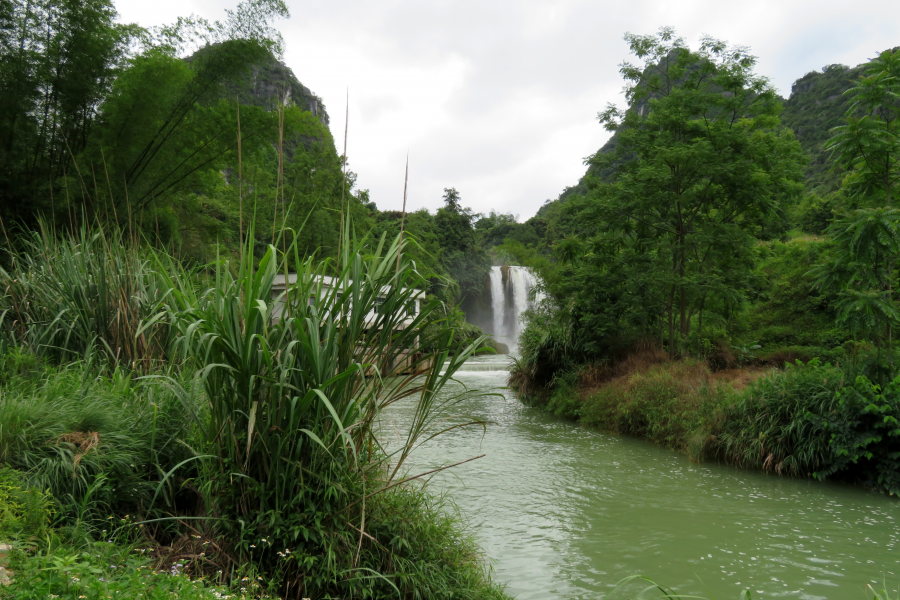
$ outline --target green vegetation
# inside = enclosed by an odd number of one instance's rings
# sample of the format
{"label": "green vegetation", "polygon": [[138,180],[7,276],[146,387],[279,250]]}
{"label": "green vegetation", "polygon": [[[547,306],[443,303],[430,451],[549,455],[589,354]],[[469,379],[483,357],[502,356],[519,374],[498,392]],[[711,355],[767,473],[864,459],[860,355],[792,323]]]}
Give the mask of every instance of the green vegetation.
{"label": "green vegetation", "polygon": [[[208,274],[184,272],[173,259],[134,245],[123,234],[98,232],[60,240],[35,233],[27,255],[14,256],[10,270],[0,272],[0,286],[17,291],[3,297],[5,368],[0,397],[0,462],[15,471],[2,490],[15,502],[3,527],[26,545],[17,572],[45,574],[39,578],[16,578],[11,589],[27,598],[30,589],[73,592],[61,560],[87,590],[107,568],[88,557],[118,552],[123,568],[109,585],[136,586],[151,563],[125,558],[128,549],[96,546],[111,535],[118,544],[152,546],[158,571],[174,561],[193,577],[210,577],[238,592],[243,576],[262,577],[271,593],[312,596],[381,597],[395,593],[434,597],[503,597],[489,580],[477,549],[444,503],[402,480],[406,458],[435,419],[447,419],[454,400],[442,398],[441,389],[482,340],[460,341],[437,299],[425,303],[411,324],[402,322],[414,294],[427,284],[398,249],[399,239],[356,242],[347,233],[338,265],[301,255],[295,239],[280,253],[271,245],[260,261],[251,262],[250,243],[236,266],[224,260]],[[403,398],[415,398],[418,408],[404,445],[390,455],[381,451],[374,426],[383,410]],[[24,490],[45,490],[53,509],[52,532],[45,541],[19,532],[7,522],[33,522],[20,514],[43,501]],[[273,297],[272,286],[278,271],[297,273],[298,284]],[[429,350],[402,369],[396,358],[418,345]],[[161,595],[195,584],[166,580],[157,586]],[[338,272],[337,286],[322,286],[330,272]],[[468,424],[451,418],[454,428]]]}
{"label": "green vegetation", "polygon": [[[888,51],[852,72],[857,81],[839,85],[837,66],[797,82],[799,97],[784,112],[766,80],[753,73],[755,59],[744,51],[706,37],[695,52],[665,27],[655,36],[625,36],[640,64],[623,63],[628,108],[608,107],[599,118],[616,135],[591,161],[583,182],[538,213],[555,235],[530,246],[508,237],[497,249],[515,254],[541,274],[547,299],[528,314],[510,384],[525,400],[587,425],[646,438],[692,455],[790,475],[843,479],[893,494],[900,492],[898,409],[895,332],[900,318],[895,289],[900,238],[894,205],[900,183],[899,52]],[[843,176],[839,187],[814,163],[803,186],[804,151],[786,124],[819,105],[801,94],[831,92],[840,87],[841,119],[830,104],[804,126],[805,156],[826,154]],[[832,131],[809,130],[827,122]]]}
{"label": "green vegetation", "polygon": [[[450,503],[405,479],[407,458],[433,422],[448,419],[452,428],[474,424],[454,417],[441,389],[470,354],[499,348],[466,321],[455,305],[479,286],[491,263],[475,231],[476,214],[462,205],[459,193],[448,187],[442,210],[409,214],[379,212],[335,148],[324,104],[280,62],[284,43],[271,24],[290,15],[281,0],[246,0],[215,23],[191,16],[157,29],[119,23],[111,0],[54,3],[15,0],[0,8],[0,78],[5,92],[0,107],[0,423],[4,539],[15,540],[13,596],[119,594],[138,596],[268,594],[308,597],[504,597]],[[398,400],[414,399],[418,410],[401,449],[387,454],[374,432],[381,413]],[[297,284],[273,295],[276,275],[296,275]]]}
{"label": "green vegetation", "polygon": [[[799,79],[789,100],[779,99],[747,50],[707,37],[693,50],[668,27],[653,36],[625,36],[639,64],[622,64],[628,107],[607,106],[599,119],[615,135],[589,160],[586,176],[522,224],[513,214],[475,214],[449,186],[436,213],[380,211],[335,146],[324,104],[281,63],[283,42],[271,23],[290,14],[282,0],[246,0],[215,23],[192,17],[153,30],[119,22],[111,0],[61,2],[13,0],[0,7],[0,245],[0,538],[13,541],[11,598],[88,596],[185,597],[504,598],[452,505],[405,478],[407,457],[438,423],[441,431],[483,423],[453,416],[456,400],[440,393],[462,363],[479,350],[505,352],[456,308],[484,309],[490,264],[526,264],[539,274],[545,299],[529,314],[510,382],[523,399],[581,423],[646,438],[691,455],[789,475],[841,479],[900,494],[900,382],[897,365],[899,214],[894,206],[900,181],[900,50],[853,69],[833,65]],[[388,454],[375,432],[382,412],[400,400],[416,402],[415,417],[398,449]],[[273,295],[276,278],[290,273],[298,283]]]}
{"label": "green vegetation", "polygon": [[237,257],[252,227],[254,256],[259,259],[282,229],[292,228],[302,254],[337,257],[342,213],[351,214],[358,234],[396,236],[404,220],[409,253],[420,273],[430,280],[429,293],[454,304],[479,291],[490,264],[483,243],[475,237],[475,222],[481,217],[462,205],[459,192],[448,187],[444,206],[434,214],[422,209],[403,218],[401,212],[380,212],[336,148],[324,104],[278,60],[285,45],[271,23],[290,15],[282,0],[246,0],[216,23],[190,16],[170,26],[149,29],[117,23],[112,0],[55,3],[16,0],[0,12],[0,78],[7,93],[0,104],[0,217],[11,236],[18,226],[34,230],[43,218],[54,236],[66,228],[71,233],[100,224],[149,242],[186,264],[203,265],[224,256]]}

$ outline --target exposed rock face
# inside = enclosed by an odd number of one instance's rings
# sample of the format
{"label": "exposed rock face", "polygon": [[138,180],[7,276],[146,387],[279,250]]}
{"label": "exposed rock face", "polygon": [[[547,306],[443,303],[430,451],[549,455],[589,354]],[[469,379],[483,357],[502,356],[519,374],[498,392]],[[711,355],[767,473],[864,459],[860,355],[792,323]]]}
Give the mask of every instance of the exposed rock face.
{"label": "exposed rock face", "polygon": [[240,92],[241,103],[263,107],[270,110],[275,108],[279,102],[295,105],[316,115],[324,125],[329,126],[329,118],[322,100],[308,88],[301,84],[291,69],[271,55],[265,60],[253,65],[247,83]]}
{"label": "exposed rock face", "polygon": [[[273,111],[281,102],[288,106],[296,106],[313,114],[327,127],[329,123],[329,118],[322,99],[301,83],[290,68],[269,52],[265,57],[249,65],[249,72],[243,82],[226,84],[222,90],[222,96],[232,100],[237,96],[241,104],[255,106]],[[204,47],[185,59],[188,62],[192,62],[199,54],[207,51],[209,47]]]}

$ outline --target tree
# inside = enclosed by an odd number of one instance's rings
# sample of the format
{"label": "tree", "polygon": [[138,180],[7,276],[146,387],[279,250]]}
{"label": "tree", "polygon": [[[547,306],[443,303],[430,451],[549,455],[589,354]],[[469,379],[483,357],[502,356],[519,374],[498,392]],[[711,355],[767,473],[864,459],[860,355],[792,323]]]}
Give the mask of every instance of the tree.
{"label": "tree", "polygon": [[[116,13],[110,0],[12,0],[0,12],[0,79],[3,91],[0,97],[0,208],[7,217],[27,220],[35,209],[48,208],[53,183],[71,167],[71,158],[85,147],[102,102],[125,58],[129,44],[138,32],[137,27],[115,23]],[[80,183],[74,192],[81,198]]]}
{"label": "tree", "polygon": [[609,104],[599,120],[619,135],[614,152],[594,156],[591,163],[611,174],[610,181],[597,185],[594,219],[605,224],[605,233],[653,261],[636,276],[645,283],[644,295],[666,315],[670,353],[675,351],[676,322],[681,337],[689,334],[692,314],[702,314],[710,295],[739,299],[742,277],[753,266],[744,251],[762,225],[772,220],[801,191],[800,149],[791,132],[779,129],[780,102],[768,81],[752,72],[757,60],[744,47],[730,47],[718,40],[703,38],[699,51],[692,51],[667,27],[654,36],[625,35],[633,54],[644,62],[639,67],[625,62],[621,69],[630,106],[624,112]]}
{"label": "tree", "polygon": [[892,206],[897,196],[897,189],[900,184],[900,49],[893,52],[885,51],[866,66],[865,72],[845,94],[852,99],[845,118],[846,124],[835,128],[827,146],[838,163],[850,171],[843,184],[843,188],[849,197],[869,205]]}
{"label": "tree", "polygon": [[474,224],[480,216],[467,207],[461,207],[459,193],[453,188],[445,188],[443,198],[446,206],[439,208],[434,218],[434,223],[440,249],[440,264],[444,271],[459,283],[460,292],[463,296],[481,294],[490,269],[490,262],[484,249],[478,244]]}
{"label": "tree", "polygon": [[[282,0],[244,0],[220,22],[210,23],[197,18],[180,19],[175,25],[152,30],[116,23],[117,16],[111,0],[14,0],[0,5],[0,130],[0,217],[29,224],[41,213],[61,212],[70,221],[84,216],[90,220],[122,219],[152,208],[155,219],[176,212],[188,214],[193,197],[216,184],[215,176],[228,170],[237,146],[236,109],[231,91],[254,63],[281,51],[282,40],[269,21],[289,15]],[[243,135],[248,153],[264,134],[275,140],[275,116],[245,108]],[[185,59],[183,52],[197,50]]]}
{"label": "tree", "polygon": [[872,338],[880,349],[892,346],[893,331],[900,322],[900,309],[894,296],[896,270],[900,253],[900,210],[893,207],[900,185],[900,50],[884,52],[869,64],[854,86],[846,93],[852,100],[845,118],[846,124],[836,128],[828,146],[838,165],[849,171],[843,182],[843,190],[854,207],[833,222],[829,229],[835,248],[833,261],[816,269],[819,286],[836,290],[841,294],[838,306],[839,320],[850,325],[852,330]]}

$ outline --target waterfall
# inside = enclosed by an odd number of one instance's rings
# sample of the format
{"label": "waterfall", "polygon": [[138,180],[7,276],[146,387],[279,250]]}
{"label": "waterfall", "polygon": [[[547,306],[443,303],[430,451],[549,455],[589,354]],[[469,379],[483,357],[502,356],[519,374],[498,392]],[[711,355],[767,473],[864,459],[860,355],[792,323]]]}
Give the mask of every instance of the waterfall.
{"label": "waterfall", "polygon": [[496,266],[491,268],[490,277],[491,302],[493,327],[491,333],[500,341],[506,341],[499,338],[505,335],[504,319],[505,309],[505,289],[502,278],[501,267]]}
{"label": "waterfall", "polygon": [[539,296],[533,301],[529,300],[529,296],[536,283],[536,279],[529,269],[519,266],[495,266],[491,268],[490,279],[491,301],[493,329],[492,334],[496,340],[509,346],[511,353],[516,351],[521,324],[520,317],[536,301],[541,300]]}

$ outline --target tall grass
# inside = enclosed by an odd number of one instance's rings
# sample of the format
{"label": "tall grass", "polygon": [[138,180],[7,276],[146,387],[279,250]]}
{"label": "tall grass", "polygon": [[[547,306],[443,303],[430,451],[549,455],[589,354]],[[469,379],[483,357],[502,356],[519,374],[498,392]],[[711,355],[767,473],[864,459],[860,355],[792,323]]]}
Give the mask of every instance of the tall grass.
{"label": "tall grass", "polygon": [[[30,482],[50,492],[65,507],[59,521],[87,533],[111,513],[136,515],[159,543],[171,543],[170,553],[201,553],[196,536],[211,543],[195,566],[235,578],[249,566],[276,582],[284,597],[503,597],[490,580],[471,539],[420,490],[400,480],[407,457],[436,430],[440,432],[481,422],[449,418],[456,399],[441,392],[458,368],[484,340],[461,340],[445,306],[431,300],[413,317],[407,312],[426,284],[394,240],[354,240],[346,220],[341,255],[336,262],[301,256],[295,244],[270,245],[260,260],[252,258],[253,231],[241,259],[214,264],[205,291],[171,260],[127,245],[114,233],[80,234],[76,239],[53,239],[48,233],[33,236],[1,277],[6,289],[3,299],[12,339],[56,363],[84,355],[82,361],[55,369],[29,386],[12,383],[0,390],[0,459],[26,472]],[[404,398],[416,403],[415,415],[399,448],[387,454],[376,435],[380,413]],[[273,284],[278,273],[296,275],[296,285],[273,297]]]}
{"label": "tall grass", "polygon": [[49,492],[56,499],[58,524],[72,528],[81,536],[97,534],[108,524],[108,515],[141,512],[148,507],[162,472],[190,454],[181,441],[190,439],[188,416],[179,398],[162,386],[136,382],[124,371],[116,371],[110,376],[94,373],[85,363],[76,362],[35,378],[15,377],[0,391],[0,462],[26,473],[29,486]]}
{"label": "tall grass", "polygon": [[825,424],[837,407],[836,393],[844,384],[844,374],[840,369],[814,361],[806,365],[786,365],[784,372],[776,372],[757,381],[729,412],[729,417],[719,435],[718,453],[730,462],[742,466],[798,476],[807,476],[832,462],[831,434]]}
{"label": "tall grass", "polygon": [[[344,569],[339,578],[358,578],[357,557],[372,540],[366,536],[366,498],[389,484],[442,407],[441,390],[477,345],[472,343],[460,351],[452,329],[438,329],[432,339],[421,340],[425,326],[439,317],[441,305],[432,301],[407,322],[407,310],[425,283],[403,256],[396,270],[399,241],[382,240],[364,255],[365,248],[346,234],[336,278],[327,287],[325,274],[336,269],[328,262],[300,256],[294,244],[280,258],[275,246],[270,247],[257,266],[244,261],[234,272],[226,262],[215,273],[215,285],[194,302],[177,294],[171,321],[178,326],[176,353],[194,362],[208,405],[194,416],[203,441],[200,476],[209,513],[217,516],[216,526],[230,542],[237,561],[249,558],[282,571],[286,593],[323,594],[338,582],[318,579],[310,565],[325,557],[347,554],[336,547],[344,537],[320,538],[319,525],[326,522],[333,531],[358,530],[356,550],[350,563],[331,567]],[[392,456],[383,455],[374,429],[378,415],[397,400],[415,396],[418,406],[404,446]],[[278,271],[296,273],[296,283],[273,299],[272,285]],[[420,346],[431,349],[400,372],[400,358]],[[293,559],[285,562],[276,553],[287,547],[294,548]]]}
{"label": "tall grass", "polygon": [[165,362],[169,331],[165,308],[172,291],[187,282],[183,271],[174,259],[139,246],[119,229],[91,231],[84,226],[73,235],[57,237],[45,224],[40,230],[26,233],[18,240],[19,251],[11,255],[9,269],[0,268],[0,312],[2,324],[18,343],[41,355],[68,362],[92,354],[95,346],[108,358],[131,369],[147,371]]}
{"label": "tall grass", "polygon": [[718,381],[705,364],[694,360],[688,360],[661,364],[653,364],[615,379],[593,391],[585,400],[580,412],[582,423],[644,438],[676,450],[687,451],[695,460],[702,457],[714,433],[724,419],[726,407],[735,399],[734,391],[725,383]]}

